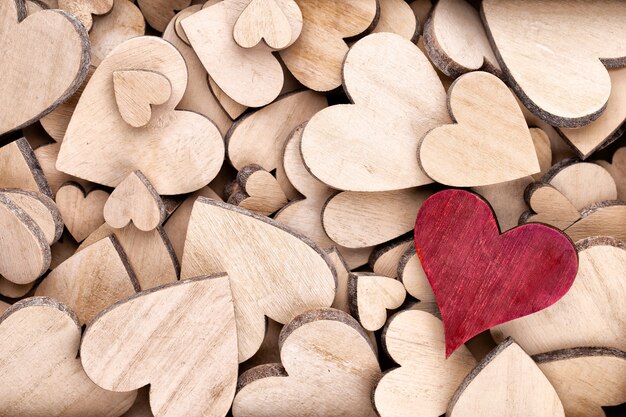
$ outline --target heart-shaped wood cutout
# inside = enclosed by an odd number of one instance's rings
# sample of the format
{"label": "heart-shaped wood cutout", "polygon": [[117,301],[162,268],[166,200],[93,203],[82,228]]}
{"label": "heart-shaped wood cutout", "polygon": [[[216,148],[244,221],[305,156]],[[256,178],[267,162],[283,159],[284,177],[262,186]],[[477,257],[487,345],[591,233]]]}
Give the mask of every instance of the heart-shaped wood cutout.
{"label": "heart-shaped wood cutout", "polygon": [[171,97],[171,85],[168,79],[163,75],[153,71],[135,70],[121,70],[113,72],[113,79],[116,103],[123,119],[129,124],[134,127],[141,127],[147,125],[151,117],[151,105],[157,105],[164,104]]}
{"label": "heart-shaped wood cutout", "polygon": [[520,219],[520,224],[529,223],[544,223],[555,227],[559,229],[564,230],[580,219],[581,214],[562,193],[548,184],[542,183],[534,183],[529,186],[525,193],[525,197],[532,211],[524,213]]}
{"label": "heart-shaped wood cutout", "polygon": [[5,416],[92,417],[118,417],[131,407],[136,396],[136,391],[116,393],[101,389],[88,378],[77,356],[81,337],[81,328],[75,315],[64,305],[50,298],[44,297],[34,297],[20,301],[8,309],[0,318],[0,348],[5,356],[0,366],[2,381],[0,385],[0,408]]}
{"label": "heart-shaped wood cutout", "polygon": [[[334,188],[351,191],[382,191],[403,189],[433,182],[420,168],[417,158],[418,140],[428,131],[450,121],[445,105],[445,91],[435,71],[426,57],[414,44],[398,35],[386,33],[376,33],[368,36],[355,43],[346,56],[343,71],[344,88],[355,105],[335,105],[318,112],[306,125],[302,138],[301,151],[306,165],[313,175],[324,183]],[[375,67],[371,68],[371,62],[378,62]]]}
{"label": "heart-shaped wood cutout", "polygon": [[570,239],[558,230],[541,224],[528,224],[512,229],[501,235],[492,211],[487,202],[477,195],[461,190],[446,190],[433,195],[422,206],[418,214],[415,226],[415,241],[417,253],[435,295],[445,327],[447,356],[472,337],[496,325],[542,310],[558,301],[570,288],[575,279],[578,265],[577,253]]}
{"label": "heart-shaped wood cutout", "polygon": [[[155,37],[138,37],[129,40],[118,46],[100,65],[86,87],[69,125],[58,156],[57,167],[60,171],[107,186],[115,187],[134,171],[139,170],[148,177],[158,194],[171,195],[195,191],[210,182],[217,174],[224,158],[224,143],[219,131],[211,121],[197,113],[174,109],[184,94],[187,84],[187,71],[184,59],[170,43]],[[164,104],[152,109],[152,117],[149,124],[140,128],[135,128],[126,123],[119,113],[115,99],[113,73],[118,70],[131,70],[154,71],[163,75],[169,80],[171,87],[171,98]]]}
{"label": "heart-shaped wood cutout", "polygon": [[367,336],[357,322],[346,313],[332,309],[322,309],[308,312],[298,316],[282,329],[279,340],[281,364],[261,365],[242,374],[233,406],[233,417],[252,417],[324,415],[371,417],[377,416],[370,401],[371,391],[381,374],[375,353]]}
{"label": "heart-shaped wood cutout", "polygon": [[498,0],[487,0],[482,3],[482,16],[489,36],[508,82],[527,108],[552,125],[572,128],[581,127],[598,118],[604,110],[611,91],[611,83],[606,67],[621,67],[626,60],[626,28],[623,23],[626,12],[626,4],[620,0],[609,0],[601,2],[592,2],[560,0],[545,2],[537,0],[521,3]]}
{"label": "heart-shaped wood cutout", "polygon": [[115,0],[58,0],[58,8],[64,10],[75,16],[83,25],[87,31],[91,30],[93,21],[92,14],[97,15],[107,14],[112,8]]}
{"label": "heart-shaped wood cutout", "polygon": [[419,152],[420,163],[426,174],[434,180],[447,185],[463,187],[487,185],[514,180],[539,172],[540,168],[531,136],[522,113],[513,95],[505,84],[495,76],[484,72],[474,72],[462,76],[456,80],[450,88],[448,102],[450,114],[457,123],[436,128],[427,134],[420,143]]}
{"label": "heart-shaped wood cutout", "polygon": [[626,243],[626,201],[619,200],[602,202],[585,209],[581,213],[581,219],[564,230],[565,233],[574,241],[578,241],[589,237],[604,236],[609,236]]}
{"label": "heart-shaped wood cutout", "polygon": [[224,275],[200,277],[170,284],[151,290],[142,292],[119,303],[102,312],[87,328],[81,346],[81,361],[88,376],[101,387],[115,391],[128,391],[150,384],[150,403],[152,411],[156,417],[193,416],[223,417],[229,409],[235,392],[237,377],[237,344],[234,313],[228,277]]}
{"label": "heart-shaped wood cutout", "polygon": [[0,187],[5,188],[15,188],[42,193],[50,197],[53,195],[49,184],[43,172],[39,161],[28,142],[25,138],[21,138],[0,148]]}
{"label": "heart-shaped wood cutout", "polygon": [[252,48],[263,40],[267,46],[275,50],[285,49],[296,41],[302,30],[303,23],[302,13],[294,0],[243,0],[247,5],[235,23],[233,30],[233,36],[238,45],[245,48]]}
{"label": "heart-shaped wood cutout", "polygon": [[228,203],[247,209],[262,215],[268,216],[274,213],[287,204],[287,198],[280,185],[272,174],[264,170],[261,166],[253,164],[245,167],[237,174],[237,182],[239,186],[239,191],[231,195],[228,199]]}
{"label": "heart-shaped wood cutout", "polygon": [[[3,52],[0,68],[3,79],[3,87],[0,96],[0,135],[27,126],[44,116],[74,94],[86,76],[89,67],[90,49],[87,32],[77,19],[63,11],[55,10],[44,10],[27,17],[25,0],[4,0],[0,5],[0,48]],[[63,51],[62,57],[58,52]]]}
{"label": "heart-shaped wood cutout", "polygon": [[409,416],[416,417],[436,417],[445,413],[446,408],[458,386],[476,365],[476,360],[464,345],[447,360],[444,355],[445,349],[444,331],[442,321],[428,312],[417,310],[407,310],[394,315],[389,321],[383,332],[382,340],[389,355],[401,367],[387,371],[379,382],[373,395],[373,401],[377,411],[381,417]]}
{"label": "heart-shaped wood cutout", "polygon": [[50,246],[60,239],[63,232],[63,223],[60,212],[52,199],[43,194],[19,189],[0,189],[0,193],[2,194],[23,210],[42,231],[46,240]]}
{"label": "heart-shaped wood cutout", "polygon": [[351,273],[349,282],[348,291],[350,298],[350,305],[352,314],[367,331],[375,331],[383,327],[387,319],[387,314],[386,310],[393,310],[399,308],[404,301],[406,294],[405,289],[401,282],[395,279],[383,276],[379,276],[372,273]]}
{"label": "heart-shaped wood cutout", "polygon": [[86,194],[80,185],[75,183],[69,183],[60,187],[56,194],[56,203],[60,212],[66,227],[72,236],[77,242],[81,242],[88,236],[105,222],[103,213],[104,205],[109,197],[109,193],[103,190],[94,190]]}

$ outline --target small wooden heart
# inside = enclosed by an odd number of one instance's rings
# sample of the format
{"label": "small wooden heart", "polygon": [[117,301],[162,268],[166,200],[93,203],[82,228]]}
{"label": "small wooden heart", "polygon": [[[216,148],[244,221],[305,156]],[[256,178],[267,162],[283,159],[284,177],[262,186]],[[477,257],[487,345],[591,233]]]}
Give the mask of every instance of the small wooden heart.
{"label": "small wooden heart", "polygon": [[239,186],[239,191],[231,195],[228,199],[228,203],[250,210],[262,215],[268,216],[277,211],[286,205],[288,201],[280,185],[272,174],[264,170],[261,166],[253,164],[245,167],[237,174],[237,182]]}
{"label": "small wooden heart", "polygon": [[530,207],[536,214],[529,212],[524,213],[520,219],[520,224],[532,222],[548,224],[560,229],[564,230],[580,219],[581,214],[562,193],[548,184],[540,183],[533,183],[526,191],[526,199]]}
{"label": "small wooden heart", "polygon": [[406,294],[405,289],[401,282],[395,279],[370,273],[352,273],[350,276],[348,292],[350,297],[350,301],[351,313],[361,324],[366,330],[375,331],[383,327],[387,319],[387,314],[386,310],[393,310],[399,308],[404,301]]}
{"label": "small wooden heart", "polygon": [[248,4],[238,18],[233,29],[234,40],[243,48],[252,48],[263,40],[269,47],[275,50],[284,49],[294,43],[300,34],[303,25],[302,16],[300,9],[294,0],[247,0]]}
{"label": "small wooden heart", "polygon": [[141,70],[119,70],[113,72],[113,78],[115,97],[119,112],[124,120],[130,125],[134,127],[141,127],[147,125],[151,118],[151,105],[158,105],[166,103],[171,97],[172,90],[170,82],[164,75],[153,71]]}
{"label": "small wooden heart", "polygon": [[88,236],[105,222],[103,211],[107,200],[109,197],[109,193],[103,190],[94,190],[86,194],[81,186],[75,183],[68,183],[59,188],[56,194],[56,202],[66,227],[72,236],[77,242],[81,242]]}
{"label": "small wooden heart", "polygon": [[86,29],[88,32],[92,27],[93,22],[92,15],[101,15],[109,12],[112,8],[114,4],[114,0],[59,0],[58,3],[59,8],[68,12],[77,17]]}

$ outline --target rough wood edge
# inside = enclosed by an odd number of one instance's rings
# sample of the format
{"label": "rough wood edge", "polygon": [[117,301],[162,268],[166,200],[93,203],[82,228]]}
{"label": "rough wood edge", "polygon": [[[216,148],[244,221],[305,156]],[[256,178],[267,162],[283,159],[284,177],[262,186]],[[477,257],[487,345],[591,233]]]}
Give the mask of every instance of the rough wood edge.
{"label": "rough wood edge", "polygon": [[23,299],[17,302],[8,308],[0,317],[0,325],[12,314],[24,308],[34,306],[45,306],[57,309],[70,317],[75,324],[78,332],[80,332],[81,327],[78,319],[75,313],[67,306],[65,304],[50,297],[42,296],[34,296]]}
{"label": "rough wood edge", "polygon": [[169,255],[171,261],[174,268],[177,280],[180,280],[181,266],[168,235],[163,227],[164,226],[158,226],[156,229]]}
{"label": "rough wood edge", "polygon": [[368,261],[368,265],[373,268],[378,259],[390,250],[405,243],[413,241],[413,232],[412,230],[383,244],[377,247],[370,255]]}
{"label": "rough wood edge", "polygon": [[582,239],[575,243],[575,247],[578,253],[579,252],[583,251],[595,246],[612,246],[626,251],[626,243],[620,240],[610,236],[595,236]]}
{"label": "rough wood edge", "polygon": [[604,200],[606,201],[597,202],[591,205],[586,207],[581,210],[581,218],[584,218],[603,208],[606,208],[616,206],[622,206],[626,205],[626,201],[620,200]]}
{"label": "rough wood edge", "polygon": [[141,290],[140,284],[138,280],[134,271],[131,266],[128,258],[119,241],[116,236],[112,234],[105,238],[110,240],[120,259],[128,275],[135,292],[140,292]]}
{"label": "rough wood edge", "polygon": [[17,194],[25,195],[37,200],[42,203],[51,214],[55,227],[55,235],[52,243],[56,242],[60,239],[64,229],[64,225],[61,214],[57,206],[53,200],[45,194],[17,188],[0,188],[0,193]]}
{"label": "rough wood edge", "polygon": [[560,128],[556,126],[554,127],[556,131],[568,146],[581,160],[585,160],[597,151],[602,149],[608,146],[612,143],[621,138],[626,131],[626,118],[620,125],[616,127],[613,131],[606,136],[604,140],[588,152],[583,154],[576,146]]}
{"label": "rough wood edge", "polygon": [[27,140],[23,137],[15,141],[15,142],[23,157],[30,169],[33,175],[33,177],[41,193],[53,199],[53,194],[39,162],[32,148]]}
{"label": "rough wood edge", "polygon": [[626,352],[614,348],[600,347],[578,347],[576,348],[562,349],[535,355],[531,357],[538,365],[540,364],[583,357],[595,357],[610,356],[620,358],[626,360]]}
{"label": "rough wood edge", "polygon": [[288,377],[288,374],[282,364],[278,363],[269,363],[267,364],[262,364],[254,367],[246,371],[239,376],[235,395],[246,386],[260,379],[271,377]]}

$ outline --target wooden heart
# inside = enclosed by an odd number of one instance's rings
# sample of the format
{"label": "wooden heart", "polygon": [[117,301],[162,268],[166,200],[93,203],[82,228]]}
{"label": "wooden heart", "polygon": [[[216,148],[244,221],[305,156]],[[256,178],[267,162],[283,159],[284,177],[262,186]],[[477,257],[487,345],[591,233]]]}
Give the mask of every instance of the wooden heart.
{"label": "wooden heart", "polygon": [[386,310],[393,310],[399,308],[404,301],[406,294],[405,289],[401,282],[395,279],[383,276],[379,276],[372,273],[350,273],[349,287],[350,305],[352,314],[367,331],[375,331],[383,327],[387,319],[387,314]]}
{"label": "wooden heart", "polygon": [[457,387],[476,365],[476,361],[467,348],[463,346],[449,358],[445,358],[445,342],[443,325],[440,320],[428,312],[416,310],[407,310],[394,315],[383,330],[382,340],[389,355],[400,367],[386,372],[378,383],[372,398],[377,411],[381,417],[407,416],[420,417],[434,417],[443,415]]}
{"label": "wooden heart", "polygon": [[138,0],[137,3],[147,22],[155,29],[160,32],[164,31],[167,25],[175,15],[175,11],[184,9],[190,5],[191,0]]}
{"label": "wooden heart", "polygon": [[540,168],[531,136],[522,113],[513,95],[505,84],[496,77],[484,72],[475,72],[459,77],[450,88],[448,100],[450,113],[457,124],[442,126],[434,129],[423,138],[419,147],[420,163],[425,173],[434,180],[447,185],[463,187],[487,185],[514,180],[539,172]]}
{"label": "wooden heart", "polygon": [[[44,10],[27,17],[26,4],[24,0],[5,0],[0,5],[0,48],[3,52],[0,71],[3,75],[3,87],[0,96],[0,135],[26,126],[40,119],[70,97],[79,87],[87,74],[90,58],[90,48],[87,32],[77,19],[63,11],[55,10]],[[63,51],[63,57],[59,56],[59,51]]]}
{"label": "wooden heart", "polygon": [[87,377],[77,356],[81,337],[81,328],[75,315],[64,305],[50,298],[44,297],[33,297],[20,301],[8,309],[0,318],[0,348],[5,356],[0,366],[2,381],[0,385],[0,408],[5,416],[16,416],[78,417],[82,416],[105,417],[118,417],[131,407],[136,396],[136,391],[116,393],[101,389]]}
{"label": "wooden heart", "polygon": [[544,223],[563,230],[570,226],[580,219],[581,214],[562,193],[555,188],[547,184],[541,183],[536,183],[529,186],[526,192],[526,198],[530,207],[533,212],[525,212],[520,219],[520,224],[528,223],[532,222],[537,223]]}
{"label": "wooden heart", "polygon": [[287,204],[287,198],[285,194],[274,176],[258,165],[253,164],[245,167],[237,174],[237,182],[239,186],[239,191],[231,195],[228,199],[228,203],[247,209],[262,215],[268,216],[274,213]]}
{"label": "wooden heart", "polygon": [[50,197],[53,195],[50,187],[38,159],[26,139],[21,138],[0,148],[0,187],[5,188],[13,188],[42,193]]}
{"label": "wooden heart", "polygon": [[402,0],[378,0],[378,6],[379,10],[376,24],[371,33],[388,32],[397,34],[408,40],[415,42],[420,34],[420,30],[418,18],[409,4]]}
{"label": "wooden heart", "polygon": [[477,195],[461,190],[448,190],[437,193],[425,201],[418,214],[415,226],[415,244],[422,266],[435,295],[445,327],[447,356],[472,337],[496,325],[542,310],[558,301],[570,288],[576,276],[578,259],[576,251],[569,238],[559,231],[542,224],[528,224],[512,229],[501,235],[489,205]]}
{"label": "wooden heart", "polygon": [[482,14],[486,28],[508,82],[527,108],[552,125],[571,128],[581,127],[598,118],[604,110],[610,95],[611,83],[606,67],[622,67],[626,58],[626,29],[622,23],[626,14],[626,3],[619,0],[608,0],[601,2],[593,2],[560,0],[547,2],[541,0],[519,3],[497,0],[489,0],[482,3]]}
{"label": "wooden heart", "polygon": [[579,267],[576,279],[568,293],[558,302],[544,311],[500,325],[491,331],[496,341],[502,340],[508,336],[514,337],[523,348],[532,355],[549,351],[584,346],[603,346],[626,350],[626,330],[621,319],[624,309],[620,299],[626,296],[626,247],[622,242],[606,237],[594,237],[576,243],[579,259]]}
{"label": "wooden heart", "polygon": [[91,30],[93,21],[92,14],[97,15],[107,14],[112,8],[115,0],[59,0],[58,3],[59,8],[68,12],[76,17],[83,25],[87,31]]}
{"label": "wooden heart", "polygon": [[267,46],[275,50],[285,49],[296,41],[302,30],[302,13],[294,0],[243,0],[247,5],[236,21],[233,30],[233,36],[238,45],[245,48],[252,48],[263,40]]}
{"label": "wooden heart", "polygon": [[600,236],[609,236],[626,243],[626,201],[619,200],[611,201],[601,202],[583,210],[581,214],[581,219],[564,230],[565,233],[574,241],[578,241],[586,238]]}
{"label": "wooden heart", "polygon": [[182,264],[181,279],[225,270],[229,276],[237,322],[239,357],[241,362],[251,357],[262,343],[265,330],[265,316],[284,324],[305,311],[330,306],[335,296],[336,275],[326,254],[310,241],[270,219],[230,205],[199,196],[194,205],[188,227]]}
{"label": "wooden heart", "polygon": [[[433,182],[421,169],[416,157],[419,139],[428,131],[450,121],[445,107],[446,99],[442,84],[428,60],[414,44],[398,35],[386,33],[376,33],[368,36],[355,43],[346,56],[343,70],[344,88],[355,105],[335,105],[321,111],[311,118],[305,128],[302,139],[301,150],[306,166],[317,179],[334,188],[351,191],[382,191],[403,189]],[[370,67],[374,60],[378,65]]]}
{"label": "wooden heart", "polygon": [[63,232],[63,223],[60,212],[52,199],[43,194],[19,189],[0,189],[0,194],[2,194],[23,210],[42,231],[46,240],[50,246],[59,240]]}
{"label": "wooden heart", "polygon": [[398,269],[398,278],[404,285],[408,294],[422,302],[436,302],[433,291],[422,267],[414,245],[411,247],[406,250],[399,262]]}
{"label": "wooden heart", "polygon": [[163,75],[153,71],[135,70],[119,70],[113,72],[113,78],[115,97],[120,114],[127,123],[134,127],[141,127],[147,125],[151,118],[151,105],[157,105],[164,104],[171,97],[171,85],[168,79]]}
{"label": "wooden heart", "polygon": [[398,278],[399,274],[399,264],[402,257],[406,250],[410,248],[414,248],[413,236],[401,236],[401,237],[385,244],[377,248],[371,255],[368,261],[368,263],[374,273],[394,278]]}
{"label": "wooden heart", "polygon": [[234,313],[227,275],[200,277],[170,284],[151,290],[139,293],[105,310],[86,328],[81,347],[81,361],[88,376],[101,387],[115,391],[128,391],[150,384],[150,405],[155,417],[192,416],[224,416],[228,410],[235,392],[237,377],[237,344]]}
{"label": "wooden heart", "polygon": [[105,222],[103,213],[104,205],[109,197],[109,193],[103,190],[94,190],[86,194],[80,185],[75,183],[69,183],[60,187],[56,194],[56,202],[66,227],[72,236],[77,242],[81,242]]}
{"label": "wooden heart", "polygon": [[446,416],[453,417],[524,417],[528,416],[543,417],[565,417],[563,406],[554,388],[535,363],[510,337],[486,356],[462,383],[451,400]]}
{"label": "wooden heart", "polygon": [[[187,71],[184,59],[170,43],[155,37],[138,37],[129,40],[118,46],[100,65],[86,87],[69,125],[58,156],[57,168],[66,173],[104,185],[115,187],[133,171],[140,170],[150,181],[158,193],[167,195],[191,192],[205,185],[215,177],[224,159],[224,144],[219,131],[211,121],[196,113],[174,109],[184,93],[187,83]],[[155,71],[167,77],[172,87],[171,97],[166,103],[153,109],[151,122],[144,127],[134,128],[125,122],[117,109],[112,74],[119,69]]]}
{"label": "wooden heart", "polygon": [[347,314],[335,309],[322,309],[308,312],[298,316],[282,329],[279,340],[281,364],[262,365],[251,369],[241,376],[237,393],[233,405],[233,417],[252,417],[324,415],[371,417],[377,416],[370,401],[371,392],[381,373],[376,356],[367,336],[357,322]]}

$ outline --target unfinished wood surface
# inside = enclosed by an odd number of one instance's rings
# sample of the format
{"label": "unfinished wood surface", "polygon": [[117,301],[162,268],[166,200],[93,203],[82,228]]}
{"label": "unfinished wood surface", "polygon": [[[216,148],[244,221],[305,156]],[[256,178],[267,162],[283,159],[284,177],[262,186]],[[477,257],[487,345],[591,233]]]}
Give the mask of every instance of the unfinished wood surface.
{"label": "unfinished wood surface", "polygon": [[24,296],[31,291],[35,283],[36,282],[32,282],[27,284],[16,284],[10,281],[5,278],[0,276],[0,294],[6,297],[13,298],[20,298]]}
{"label": "unfinished wood surface", "polygon": [[50,195],[55,198],[58,191],[63,185],[69,182],[80,184],[87,192],[93,188],[93,183],[78,178],[64,173],[56,169],[56,162],[60,148],[60,143],[53,143],[51,144],[41,146],[34,151],[34,154],[39,167],[39,171],[43,173],[44,181],[48,186],[49,184]]}
{"label": "unfinished wood surface", "polygon": [[377,12],[377,2],[373,0],[296,0],[303,17],[303,27],[299,39],[289,48],[280,52],[280,56],[289,70],[304,86],[317,91],[330,91],[342,85],[342,67],[348,48],[344,39],[356,36],[364,32],[373,25]]}
{"label": "unfinished wood surface", "polygon": [[413,240],[412,236],[404,236],[390,242],[377,248],[372,254],[369,260],[369,264],[373,272],[377,274],[393,278],[397,278],[398,274],[398,269],[400,260],[407,249],[414,246]]}
{"label": "unfinished wood surface", "polygon": [[587,348],[583,347],[550,352],[533,357],[542,371],[554,387],[562,402],[567,417],[605,417],[605,413],[601,406],[615,406],[626,402],[626,354],[619,350],[604,348]]}
{"label": "unfinished wood surface", "polygon": [[405,310],[393,316],[383,331],[382,341],[389,355],[400,367],[387,372],[378,383],[373,395],[373,403],[381,417],[431,417],[443,415],[455,390],[477,363],[467,348],[463,346],[449,358],[445,359],[445,349],[444,330],[440,319],[425,311],[413,310]]}
{"label": "unfinished wood surface", "polygon": [[141,171],[135,171],[131,173],[121,182],[117,186],[110,195],[104,206],[103,212],[106,223],[112,227],[118,229],[126,227],[131,222],[139,229],[146,232],[154,229],[160,225],[166,218],[166,209],[163,201],[150,182]]}
{"label": "unfinished wood surface", "polygon": [[[437,193],[424,202],[418,214],[415,226],[416,249],[422,265],[436,298],[446,330],[446,352],[448,356],[458,347],[474,336],[499,324],[540,311],[555,303],[568,292],[576,276],[578,265],[577,253],[569,238],[558,230],[542,224],[527,224],[500,234],[490,206],[479,196],[463,190],[446,190]],[[510,294],[519,294],[512,298]]]}
{"label": "unfinished wood surface", "polygon": [[51,259],[50,268],[51,270],[55,268],[66,260],[74,254],[78,248],[79,244],[76,242],[68,231],[64,231],[64,232],[60,239],[55,243],[51,247]]}
{"label": "unfinished wood surface", "polygon": [[546,377],[523,349],[510,338],[499,345],[488,355],[478,365],[462,383],[456,392],[449,405],[446,416],[453,417],[469,417],[473,416],[496,417],[524,417],[528,416],[545,417],[565,417],[563,406],[555,390]]}
{"label": "unfinished wood surface", "polygon": [[626,147],[621,147],[615,151],[612,157],[612,164],[601,160],[596,162],[609,172],[615,181],[617,190],[617,198],[626,201]]}
{"label": "unfinished wood surface", "polygon": [[140,286],[144,290],[176,281],[179,274],[179,264],[170,242],[161,226],[149,232],[143,232],[131,224],[121,229],[114,229],[104,224],[82,242],[78,249],[79,252],[107,236],[114,235],[127,255],[130,266],[135,273]]}
{"label": "unfinished wood surface", "polygon": [[171,86],[169,80],[163,75],[153,71],[135,70],[118,70],[113,72],[113,80],[116,102],[122,119],[130,125],[137,128],[147,125],[151,118],[152,112],[151,106],[164,104],[171,97]]}
{"label": "unfinished wood surface", "polygon": [[326,252],[330,261],[335,270],[337,281],[335,296],[331,307],[345,312],[350,314],[349,284],[350,274],[350,270],[343,257],[336,247],[334,247]]}
{"label": "unfinished wood surface", "polygon": [[26,190],[43,193],[51,198],[52,192],[40,165],[38,159],[26,139],[21,138],[0,148],[0,187],[5,188],[20,188]]}
{"label": "unfinished wood surface", "polygon": [[77,242],[81,242],[105,222],[103,211],[106,202],[109,197],[109,193],[103,190],[96,190],[86,193],[80,185],[75,183],[67,183],[57,190],[55,200],[65,225],[72,236]]}
{"label": "unfinished wood surface", "polygon": [[58,0],[58,8],[66,11],[76,17],[83,25],[87,31],[91,30],[93,21],[92,15],[102,15],[107,13],[113,8],[113,0]]}
{"label": "unfinished wood surface", "polygon": [[436,128],[428,133],[420,142],[419,151],[420,164],[427,175],[437,182],[448,185],[461,187],[489,185],[514,180],[539,172],[540,168],[532,138],[522,113],[513,95],[505,84],[495,76],[484,72],[473,72],[462,76],[453,83],[448,94],[448,102],[450,114],[456,123]]}
{"label": "unfinished wood surface", "polygon": [[91,44],[92,56],[92,64],[98,66],[113,49],[120,44],[131,38],[144,35],[146,27],[144,18],[138,7],[131,0],[114,0],[114,6],[108,14],[101,16],[96,16],[89,34]]}
{"label": "unfinished wood surface", "polygon": [[201,276],[139,293],[104,310],[86,329],[81,346],[81,361],[87,375],[100,386],[106,389],[118,391],[134,390],[150,384],[150,405],[154,415],[159,417],[190,416],[222,417],[227,413],[235,393],[237,378],[237,333],[228,275]]}
{"label": "unfinished wood surface", "polygon": [[335,295],[336,276],[328,258],[321,249],[308,240],[270,219],[224,203],[199,197],[194,205],[188,227],[182,264],[181,278],[185,278],[224,271],[229,275],[237,322],[240,363],[254,355],[262,342],[265,331],[264,315],[284,325],[299,313],[312,309],[331,306]]}
{"label": "unfinished wood surface", "polygon": [[19,189],[0,189],[0,193],[9,199],[25,212],[42,231],[49,246],[59,240],[63,231],[63,222],[58,208],[52,199],[43,194]]}
{"label": "unfinished wood surface", "polygon": [[86,30],[77,19],[63,11],[55,10],[43,10],[28,16],[24,0],[7,0],[0,5],[0,48],[3,52],[0,68],[0,72],[3,76],[3,85],[0,97],[0,135],[26,126],[40,119],[70,97],[79,87],[86,76],[90,59],[90,46]]}
{"label": "unfinished wood surface", "polygon": [[116,393],[101,389],[88,378],[77,356],[81,337],[81,328],[73,312],[64,305],[50,298],[44,297],[32,297],[16,303],[0,317],[0,346],[6,356],[0,365],[0,370],[7,383],[0,384],[0,408],[4,416],[77,417],[85,416],[102,417],[118,417],[131,407],[136,396],[136,391]]}
{"label": "unfinished wood surface", "polygon": [[247,209],[262,215],[268,216],[276,212],[287,204],[287,198],[281,188],[275,177],[259,165],[253,164],[247,166],[240,170],[237,176],[237,181],[239,185],[239,191],[229,197],[228,203]]}
{"label": "unfinished wood surface", "polygon": [[70,257],[64,262],[51,271],[36,289],[35,295],[51,297],[67,305],[76,315],[80,325],[86,324],[92,321],[98,313],[121,299],[128,297],[140,291],[139,284],[117,239],[113,236],[109,236]]}
{"label": "unfinished wood surface", "polygon": [[[158,193],[168,195],[195,191],[210,182],[216,175],[223,161],[224,151],[223,140],[217,128],[209,119],[194,112],[173,110],[184,94],[187,83],[187,70],[184,59],[170,43],[155,37],[136,37],[121,44],[101,63],[87,86],[75,111],[62,144],[56,165],[59,170],[100,184],[115,187],[133,171],[140,170],[150,181]],[[117,110],[113,85],[113,73],[119,69],[155,71],[167,77],[171,84],[172,92],[170,99],[164,104],[153,109],[152,121],[144,127],[134,128],[125,122]],[[144,150],[149,146],[150,152]]]}
{"label": "unfinished wood surface", "polygon": [[359,272],[355,273],[351,273],[349,279],[349,291],[351,313],[363,327],[367,331],[376,331],[383,327],[387,319],[387,310],[394,310],[398,308],[403,304],[406,294],[404,286],[396,279],[365,272]]}
{"label": "unfinished wood surface", "polygon": [[239,0],[245,7],[239,16],[233,28],[233,36],[236,43],[243,48],[253,48],[262,41],[273,50],[282,50],[293,44],[299,36],[303,25],[302,13],[294,0]]}
{"label": "unfinished wood surface", "polygon": [[[620,67],[626,63],[626,29],[623,25],[623,19],[626,14],[626,4],[618,0],[607,0],[595,2],[559,0],[546,3],[540,0],[518,3],[496,0],[489,0],[482,3],[481,11],[488,35],[495,49],[509,83],[528,109],[553,125],[571,128],[581,127],[598,118],[605,108],[611,92],[611,81],[606,67]],[[516,25],[512,26],[510,21],[515,21]]]}
{"label": "unfinished wood surface", "polygon": [[248,371],[241,376],[232,409],[234,417],[250,417],[332,415],[351,417],[375,417],[376,413],[370,401],[371,392],[381,374],[375,353],[368,338],[357,322],[346,313],[332,309],[321,309],[307,312],[297,317],[283,328],[279,340],[281,364],[262,365]]}
{"label": "unfinished wood surface", "polygon": [[578,250],[579,266],[577,277],[568,293],[558,302],[544,311],[503,324],[492,330],[492,334],[497,342],[511,335],[531,355],[555,350],[585,346],[603,346],[626,350],[626,327],[623,320],[623,304],[620,300],[626,296],[626,245],[610,237],[596,237],[579,241],[576,245]]}
{"label": "unfinished wood surface", "polygon": [[208,83],[210,90],[217,100],[224,111],[228,114],[231,119],[236,119],[244,113],[248,108],[247,106],[238,103],[229,97],[215,82],[209,75],[208,78]]}
{"label": "unfinished wood surface", "polygon": [[258,351],[249,359],[240,365],[239,372],[241,374],[247,370],[260,365],[274,363],[279,363],[280,361],[279,339],[283,324],[278,323],[270,319],[267,319],[265,338]]}
{"label": "unfinished wood surface", "polygon": [[182,20],[181,24],[195,52],[211,77],[228,96],[237,102],[249,107],[259,107],[271,103],[278,95],[283,87],[284,77],[281,65],[268,47],[263,44],[251,49],[241,48],[235,41],[233,34],[233,29],[242,9],[241,5],[238,0],[225,0],[202,10]]}
{"label": "unfinished wood surface", "polygon": [[490,44],[478,11],[465,0],[442,0],[435,5],[424,25],[424,44],[429,57],[435,66],[449,77],[456,78],[465,73],[478,70],[486,71],[501,76],[501,71],[495,55]]}
{"label": "unfinished wood surface", "polygon": [[396,33],[408,40],[412,41],[416,40],[419,34],[419,22],[408,3],[402,0],[379,0],[379,14],[377,23],[372,31],[373,33],[384,32]]}
{"label": "unfinished wood surface", "polygon": [[155,29],[160,32],[163,32],[168,24],[170,22],[177,12],[187,7],[191,4],[191,0],[138,0],[137,3],[143,15],[148,23]]}
{"label": "unfinished wood surface", "polygon": [[564,232],[574,241],[596,236],[609,236],[626,243],[626,202],[621,200],[615,200],[613,201],[607,201],[596,204],[582,211],[581,215],[581,219],[565,229]]}
{"label": "unfinished wood surface", "polygon": [[[581,218],[581,214],[563,194],[551,185],[543,183],[536,183],[527,189],[526,194],[526,198],[532,211],[524,214],[519,223],[528,223],[532,222],[549,224],[559,229],[564,230],[573,224]],[[575,241],[579,239],[572,239]]]}
{"label": "unfinished wood surface", "polygon": [[174,31],[180,40],[189,46],[190,43],[182,26],[181,21],[185,18],[191,15],[204,8],[204,4],[193,4],[188,7],[182,10],[169,22],[168,27],[173,26]]}
{"label": "unfinished wood surface", "polygon": [[[415,45],[398,35],[386,33],[376,33],[368,36],[355,43],[347,55],[343,69],[344,87],[354,105],[335,105],[321,111],[311,118],[303,133],[301,151],[307,167],[316,178],[334,188],[352,191],[386,191],[422,185],[432,182],[421,169],[416,157],[419,138],[431,129],[449,122],[444,89],[429,61]],[[377,62],[373,68],[371,62]]]}
{"label": "unfinished wood surface", "polygon": [[435,302],[435,296],[417,255],[414,245],[405,251],[399,262],[397,275],[399,281],[403,283],[408,294],[422,302]]}

